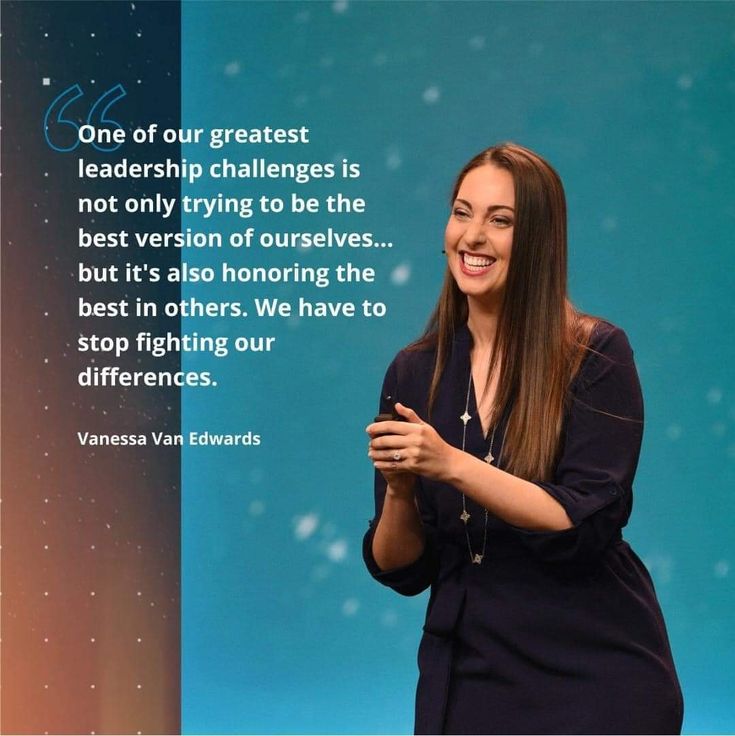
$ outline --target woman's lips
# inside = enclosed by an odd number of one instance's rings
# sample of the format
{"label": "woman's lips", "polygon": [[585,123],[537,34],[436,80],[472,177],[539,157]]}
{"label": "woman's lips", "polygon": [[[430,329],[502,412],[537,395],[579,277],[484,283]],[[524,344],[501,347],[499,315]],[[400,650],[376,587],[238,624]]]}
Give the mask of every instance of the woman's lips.
{"label": "woman's lips", "polygon": [[465,252],[460,252],[460,265],[463,273],[474,276],[483,274],[489,271],[497,259],[483,254],[472,254]]}

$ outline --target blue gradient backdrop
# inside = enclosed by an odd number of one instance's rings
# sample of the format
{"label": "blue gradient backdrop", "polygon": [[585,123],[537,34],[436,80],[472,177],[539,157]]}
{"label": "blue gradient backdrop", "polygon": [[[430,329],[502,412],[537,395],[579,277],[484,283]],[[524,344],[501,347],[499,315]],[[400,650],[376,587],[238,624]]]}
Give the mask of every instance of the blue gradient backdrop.
{"label": "blue gradient backdrop", "polygon": [[442,237],[452,176],[468,158],[491,143],[511,139],[538,151],[555,165],[565,182],[569,202],[571,295],[578,306],[623,326],[634,348],[646,400],[646,427],[633,518],[625,534],[655,577],[685,694],[687,733],[735,731],[734,545],[735,385],[733,378],[733,114],[735,98],[735,5],[728,3],[182,3],[182,121],[184,127],[310,126],[313,142],[307,147],[183,149],[182,156],[243,159],[254,153],[272,160],[359,161],[364,175],[357,181],[296,186],[277,182],[194,185],[186,193],[248,196],[296,191],[316,196],[339,191],[369,200],[364,216],[291,215],[275,220],[182,218],[184,228],[364,229],[394,243],[392,250],[353,252],[230,252],[181,256],[191,263],[336,265],[347,261],[378,269],[378,287],[184,286],[182,295],[217,300],[272,296],[384,301],[390,309],[385,319],[183,321],[182,332],[277,335],[276,351],[226,358],[185,357],[185,368],[212,369],[220,382],[217,389],[183,391],[183,429],[255,430],[264,436],[262,447],[220,451],[183,448],[182,724],[185,733],[405,733],[412,729],[417,646],[426,598],[402,599],[367,577],[358,548],[372,510],[372,476],[363,429],[374,414],[384,369],[396,351],[419,333],[434,302],[443,272]]}

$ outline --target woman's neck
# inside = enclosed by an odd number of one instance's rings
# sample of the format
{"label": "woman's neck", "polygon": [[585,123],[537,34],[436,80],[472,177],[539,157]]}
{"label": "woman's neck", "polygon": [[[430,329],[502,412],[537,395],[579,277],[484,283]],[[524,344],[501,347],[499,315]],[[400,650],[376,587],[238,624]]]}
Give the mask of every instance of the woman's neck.
{"label": "woman's neck", "polygon": [[494,343],[498,321],[499,311],[478,305],[471,300],[468,303],[469,310],[467,324],[473,340],[473,344],[475,348],[481,350],[490,346]]}

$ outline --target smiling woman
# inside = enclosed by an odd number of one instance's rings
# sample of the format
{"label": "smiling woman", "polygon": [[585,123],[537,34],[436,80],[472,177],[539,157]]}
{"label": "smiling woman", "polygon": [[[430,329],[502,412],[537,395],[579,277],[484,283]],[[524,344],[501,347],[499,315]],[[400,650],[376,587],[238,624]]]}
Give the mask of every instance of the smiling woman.
{"label": "smiling woman", "polygon": [[367,568],[378,581],[410,596],[432,587],[420,649],[415,728],[417,733],[619,733],[680,733],[682,698],[659,605],[647,570],[621,535],[632,508],[632,489],[643,433],[643,402],[631,347],[622,328],[577,310],[567,297],[566,207],[562,184],[555,170],[536,153],[512,143],[484,150],[462,169],[455,183],[445,235],[446,275],[438,303],[423,336],[398,354],[387,370],[380,402],[381,419],[368,426],[369,454],[375,468],[375,516],[365,537],[363,551]]}

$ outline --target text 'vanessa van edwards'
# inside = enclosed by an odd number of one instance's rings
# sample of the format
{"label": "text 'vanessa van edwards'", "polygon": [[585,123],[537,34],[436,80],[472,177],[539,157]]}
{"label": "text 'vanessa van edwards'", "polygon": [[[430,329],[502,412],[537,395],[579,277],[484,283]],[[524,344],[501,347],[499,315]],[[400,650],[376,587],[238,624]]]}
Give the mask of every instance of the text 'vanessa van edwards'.
{"label": "text 'vanessa van edwards'", "polygon": [[214,433],[206,431],[191,431],[185,434],[175,434],[160,432],[155,432],[132,434],[101,434],[78,431],[76,434],[80,445],[86,446],[229,446],[253,447],[261,445],[261,435],[249,431],[242,433]]}

